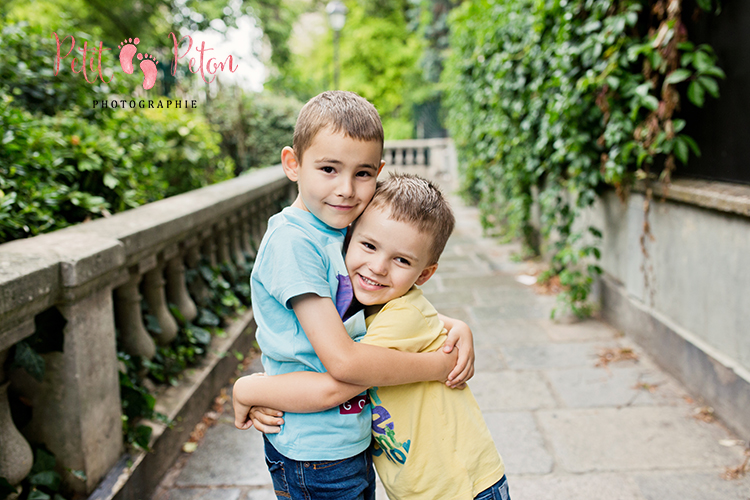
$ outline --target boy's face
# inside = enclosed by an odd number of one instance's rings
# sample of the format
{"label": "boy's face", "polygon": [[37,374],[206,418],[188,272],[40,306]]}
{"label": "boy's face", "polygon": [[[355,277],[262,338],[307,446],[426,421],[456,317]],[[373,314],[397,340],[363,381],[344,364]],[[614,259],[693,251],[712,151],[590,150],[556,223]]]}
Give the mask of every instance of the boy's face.
{"label": "boy's face", "polygon": [[361,141],[345,136],[343,132],[334,133],[327,127],[318,132],[308,149],[304,151],[302,162],[300,163],[293,150],[287,147],[282,152],[282,163],[287,176],[298,183],[299,195],[293,206],[310,212],[327,225],[339,229],[343,229],[353,222],[363,211],[372,198],[376,187],[376,179],[384,163],[381,159],[382,150],[378,141]]}
{"label": "boy's face", "polygon": [[388,210],[379,207],[366,210],[355,225],[345,258],[347,268],[357,300],[364,305],[380,305],[406,294],[414,284],[421,285],[429,279],[437,268],[437,264],[431,264],[429,252],[430,237],[419,231],[412,223],[390,220]]}

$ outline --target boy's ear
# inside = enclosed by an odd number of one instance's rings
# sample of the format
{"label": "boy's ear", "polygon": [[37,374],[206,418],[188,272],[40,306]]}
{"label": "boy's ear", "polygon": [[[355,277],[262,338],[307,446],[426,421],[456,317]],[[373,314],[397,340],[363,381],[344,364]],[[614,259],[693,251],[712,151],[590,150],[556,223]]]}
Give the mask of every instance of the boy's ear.
{"label": "boy's ear", "polygon": [[416,280],[415,284],[420,286],[427,282],[434,274],[438,268],[438,264],[436,263],[425,268]]}
{"label": "boy's ear", "polygon": [[376,177],[379,176],[385,164],[385,160],[381,160],[381,162],[377,172]]}
{"label": "boy's ear", "polygon": [[282,149],[281,156],[281,161],[284,172],[289,179],[295,183],[298,179],[298,170],[300,166],[296,155],[294,151],[291,147],[287,146]]}

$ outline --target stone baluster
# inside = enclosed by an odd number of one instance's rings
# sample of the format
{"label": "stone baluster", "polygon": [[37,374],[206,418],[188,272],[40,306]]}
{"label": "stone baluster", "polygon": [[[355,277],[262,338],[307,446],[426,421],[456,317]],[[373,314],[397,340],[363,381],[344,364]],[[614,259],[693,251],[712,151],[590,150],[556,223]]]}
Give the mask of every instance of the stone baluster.
{"label": "stone baluster", "polygon": [[217,233],[217,237],[218,255],[219,263],[231,266],[232,264],[229,231],[225,224]]}
{"label": "stone baluster", "polygon": [[164,345],[169,344],[177,335],[179,328],[176,321],[170,312],[167,305],[165,293],[165,281],[163,275],[163,265],[160,264],[144,274],[142,287],[144,297],[148,305],[150,312],[156,317],[161,328],[161,333],[153,333],[152,335],[159,344]]}
{"label": "stone baluster", "polygon": [[230,229],[230,244],[233,261],[239,266],[244,266],[247,261],[244,254],[242,246],[242,239],[244,222],[238,217],[232,221]]}
{"label": "stone baluster", "polygon": [[[189,289],[196,302],[202,306],[206,306],[210,298],[210,292],[208,287],[200,273],[201,272],[196,272],[194,279],[189,284]],[[186,255],[186,261],[189,268],[198,271],[200,266],[201,256],[198,244],[188,247]]]}
{"label": "stone baluster", "polygon": [[7,392],[10,383],[6,381],[4,366],[9,350],[0,351],[0,477],[6,478],[11,485],[15,487],[29,474],[33,465],[33,453],[29,444],[15,426],[11,416]]}
{"label": "stone baluster", "polygon": [[120,345],[125,352],[133,356],[140,356],[147,359],[152,359],[156,349],[154,341],[149,335],[143,324],[141,309],[141,296],[138,289],[141,277],[137,274],[132,274],[129,280],[115,290],[115,318],[117,327],[120,333]]}
{"label": "stone baluster", "polygon": [[421,166],[422,166],[426,165],[425,158],[425,148],[421,147],[420,147],[416,149],[416,155],[415,164]]}
{"label": "stone baluster", "polygon": [[207,260],[210,267],[213,268],[217,267],[218,263],[216,253],[216,248],[217,246],[214,240],[215,234],[210,232],[204,237],[201,249],[201,253]]}
{"label": "stone baluster", "polygon": [[181,254],[177,256],[169,260],[166,265],[166,293],[168,302],[176,305],[185,320],[189,322],[197,317],[197,308],[190,296],[186,287],[185,270]]}
{"label": "stone baluster", "polygon": [[253,242],[254,234],[254,227],[255,221],[253,220],[254,212],[249,209],[244,209],[240,221],[241,247],[243,251],[250,259],[254,259],[256,254],[256,243]]}

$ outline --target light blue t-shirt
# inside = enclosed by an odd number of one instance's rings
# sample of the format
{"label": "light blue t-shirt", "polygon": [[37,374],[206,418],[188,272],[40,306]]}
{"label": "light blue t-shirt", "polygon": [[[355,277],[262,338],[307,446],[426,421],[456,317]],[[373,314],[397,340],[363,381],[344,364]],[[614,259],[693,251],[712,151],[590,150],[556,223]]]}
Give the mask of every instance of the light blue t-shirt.
{"label": "light blue t-shirt", "polygon": [[[264,369],[270,376],[298,371],[326,372],[325,368],[315,352],[290,305],[290,299],[309,292],[333,299],[340,316],[344,315],[352,301],[353,293],[342,254],[345,231],[331,228],[310,213],[294,207],[289,207],[271,218],[257,255],[251,277],[252,305],[257,328],[256,337],[261,350]],[[327,411],[308,414],[286,413],[280,433],[266,435],[274,448],[286,457],[300,461],[339,460],[353,456],[367,449],[370,443],[371,411],[365,392],[349,402]],[[359,340],[366,332],[364,314],[361,310],[343,322],[353,340]]]}

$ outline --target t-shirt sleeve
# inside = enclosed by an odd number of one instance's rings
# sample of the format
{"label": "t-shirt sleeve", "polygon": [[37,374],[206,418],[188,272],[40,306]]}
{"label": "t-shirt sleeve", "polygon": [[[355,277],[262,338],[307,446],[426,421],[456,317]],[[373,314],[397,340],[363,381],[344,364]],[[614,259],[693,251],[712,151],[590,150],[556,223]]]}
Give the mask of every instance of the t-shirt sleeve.
{"label": "t-shirt sleeve", "polygon": [[318,246],[309,235],[297,228],[288,226],[283,226],[276,229],[267,242],[263,259],[258,270],[257,276],[269,294],[286,307],[291,309],[289,302],[292,298],[308,293],[312,293],[322,297],[331,297],[331,288],[328,278],[328,258],[322,254]]}
{"label": "t-shirt sleeve", "polygon": [[386,305],[377,315],[367,329],[367,333],[361,342],[373,345],[390,348],[405,352],[420,352],[427,348],[435,339],[435,337],[427,319],[419,309],[410,303],[391,303]]}

